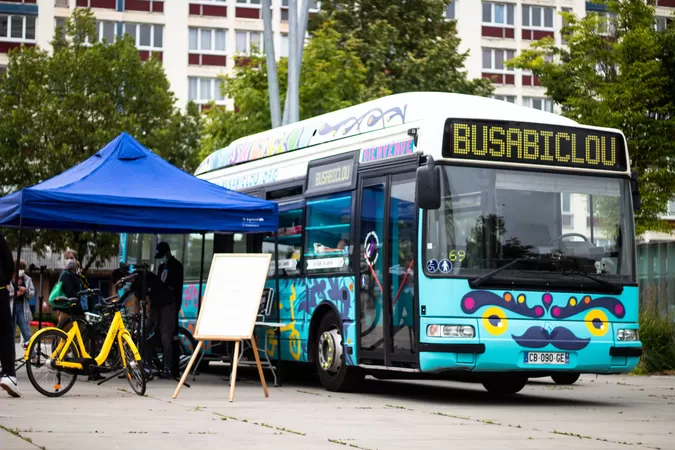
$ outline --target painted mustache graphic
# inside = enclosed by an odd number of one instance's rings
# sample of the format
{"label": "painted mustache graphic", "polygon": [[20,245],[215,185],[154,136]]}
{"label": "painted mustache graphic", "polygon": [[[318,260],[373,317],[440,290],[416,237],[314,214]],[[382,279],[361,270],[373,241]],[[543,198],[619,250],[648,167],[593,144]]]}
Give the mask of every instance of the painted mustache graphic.
{"label": "painted mustache graphic", "polygon": [[530,328],[521,336],[512,335],[512,337],[521,347],[540,349],[550,344],[556,348],[561,350],[572,351],[577,351],[586,347],[590,341],[590,338],[579,338],[570,330],[564,327],[556,327],[549,332],[542,327],[535,326]]}

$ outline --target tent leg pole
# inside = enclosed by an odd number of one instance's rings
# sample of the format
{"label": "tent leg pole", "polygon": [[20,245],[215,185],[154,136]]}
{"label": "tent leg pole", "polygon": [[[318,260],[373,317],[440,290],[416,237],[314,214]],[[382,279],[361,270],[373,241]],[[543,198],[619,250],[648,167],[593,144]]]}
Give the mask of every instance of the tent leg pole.
{"label": "tent leg pole", "polygon": [[139,333],[139,351],[141,355],[141,360],[147,364],[147,361],[144,360],[145,356],[145,331],[146,311],[147,279],[147,268],[143,268],[141,295],[140,304],[141,308],[141,312],[140,317],[141,317]]}
{"label": "tent leg pole", "polygon": [[[278,251],[279,253],[278,240],[278,229],[275,235],[275,285],[276,299],[274,300],[276,304],[277,310],[277,322],[280,322],[280,300],[275,300],[280,299],[279,282],[279,258]],[[276,326],[277,349],[277,370],[278,386],[282,386],[282,370],[281,353],[280,328]]]}
{"label": "tent leg pole", "polygon": [[[22,229],[23,219],[21,216],[19,226],[17,237],[17,254],[16,259],[17,263],[14,268],[14,276],[18,282],[19,267],[21,259],[22,237]],[[14,301],[15,306],[18,296],[18,286],[14,291]],[[13,352],[12,360],[14,360],[16,355],[15,352],[15,345],[12,345],[12,354]],[[28,302],[25,300],[25,308]]]}

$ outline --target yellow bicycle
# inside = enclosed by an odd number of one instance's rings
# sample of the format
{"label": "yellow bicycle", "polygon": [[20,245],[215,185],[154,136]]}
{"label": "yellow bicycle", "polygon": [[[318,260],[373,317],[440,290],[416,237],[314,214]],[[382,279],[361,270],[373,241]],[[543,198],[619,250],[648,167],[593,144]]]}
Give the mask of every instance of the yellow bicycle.
{"label": "yellow bicycle", "polygon": [[[38,392],[49,397],[58,397],[64,395],[71,389],[79,375],[89,375],[93,373],[109,372],[122,369],[132,389],[139,395],[144,395],[146,388],[146,379],[144,375],[142,360],[137,348],[124,324],[120,309],[124,306],[124,302],[105,299],[98,308],[115,313],[99,354],[95,358],[90,356],[85,347],[79,325],[77,321],[71,322],[71,328],[67,333],[59,328],[49,327],[38,331],[30,340],[24,356],[29,380]],[[80,296],[96,294],[98,290],[87,290],[77,293],[78,298],[57,298],[54,302],[57,307],[78,305]],[[116,366],[104,365],[115,343],[118,345],[120,357]],[[46,380],[44,388],[41,383]]]}

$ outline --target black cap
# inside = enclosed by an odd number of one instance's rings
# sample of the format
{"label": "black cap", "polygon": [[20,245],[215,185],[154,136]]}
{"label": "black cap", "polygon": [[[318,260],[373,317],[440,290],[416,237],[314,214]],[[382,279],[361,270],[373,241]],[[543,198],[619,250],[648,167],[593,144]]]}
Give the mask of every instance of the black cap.
{"label": "black cap", "polygon": [[170,251],[170,247],[168,243],[166,242],[161,242],[157,244],[156,249],[155,259],[159,259],[163,257]]}

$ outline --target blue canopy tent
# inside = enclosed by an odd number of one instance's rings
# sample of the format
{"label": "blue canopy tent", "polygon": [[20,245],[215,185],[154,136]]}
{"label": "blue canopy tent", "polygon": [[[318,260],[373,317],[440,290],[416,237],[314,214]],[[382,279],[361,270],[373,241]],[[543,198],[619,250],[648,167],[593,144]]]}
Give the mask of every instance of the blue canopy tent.
{"label": "blue canopy tent", "polygon": [[276,232],[278,224],[278,208],[276,203],[238,193],[197,178],[173,166],[144,147],[126,132],[121,134],[87,160],[48,180],[0,199],[0,227],[11,227],[82,231],[185,234],[191,232]]}
{"label": "blue canopy tent", "polygon": [[[77,231],[184,234],[194,232],[226,232],[249,233],[278,232],[278,206],[275,202],[267,201],[238,193],[197,178],[170,164],[143,146],[124,131],[98,152],[83,162],[52,178],[0,199],[0,227],[19,228],[18,259],[21,247],[21,228]],[[202,246],[202,272],[200,276],[200,286],[203,281],[204,244]]]}

